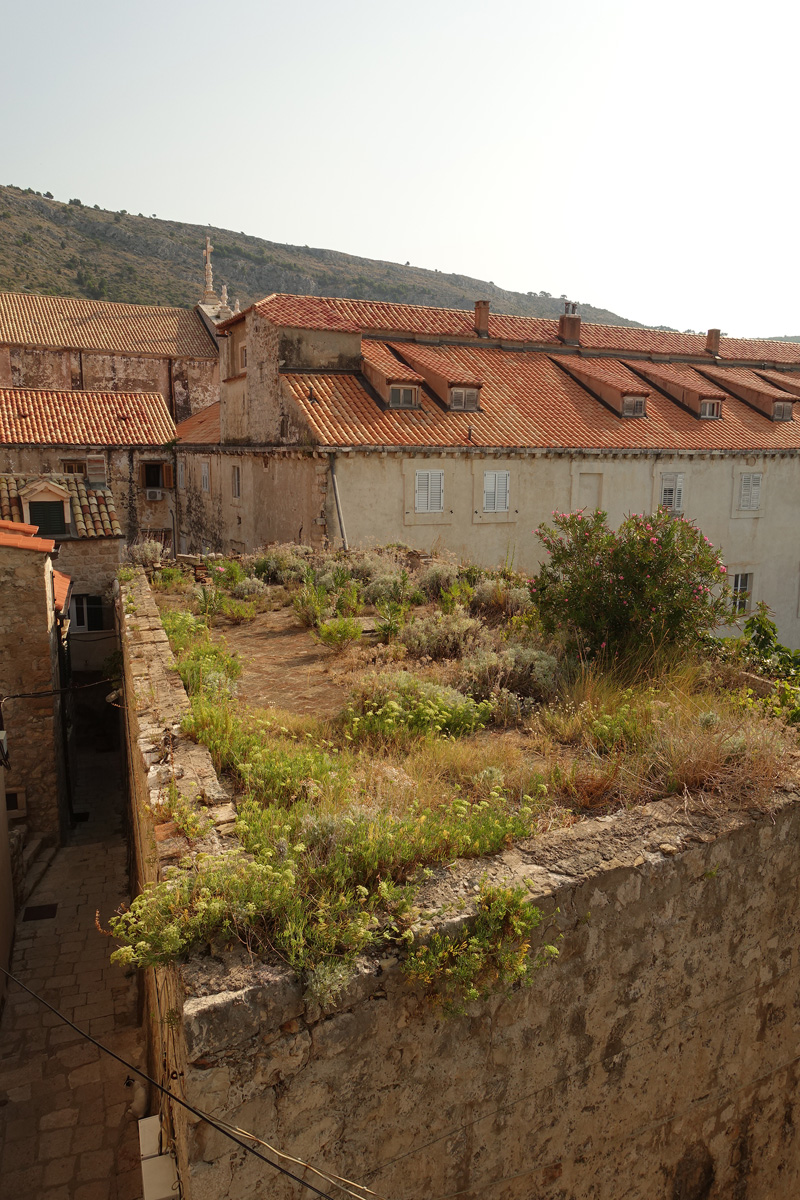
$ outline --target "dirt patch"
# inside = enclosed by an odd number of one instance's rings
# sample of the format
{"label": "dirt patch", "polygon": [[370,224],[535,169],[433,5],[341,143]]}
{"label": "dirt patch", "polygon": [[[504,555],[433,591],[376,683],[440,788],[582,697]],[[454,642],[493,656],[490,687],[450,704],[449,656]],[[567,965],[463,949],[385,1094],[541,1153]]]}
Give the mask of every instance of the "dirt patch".
{"label": "dirt patch", "polygon": [[333,716],[345,706],[352,683],[346,664],[328,649],[319,645],[308,630],[299,626],[291,609],[280,610],[258,614],[255,620],[245,625],[233,625],[222,619],[213,629],[213,637],[223,636],[230,650],[238,653],[244,667],[237,686],[240,697],[253,706],[274,706],[302,715]]}

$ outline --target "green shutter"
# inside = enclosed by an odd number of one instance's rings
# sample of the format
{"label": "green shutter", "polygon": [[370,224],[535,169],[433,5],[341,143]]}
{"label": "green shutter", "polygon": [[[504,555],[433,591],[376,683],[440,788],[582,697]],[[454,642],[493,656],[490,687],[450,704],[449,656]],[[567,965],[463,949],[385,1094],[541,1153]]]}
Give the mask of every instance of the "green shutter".
{"label": "green shutter", "polygon": [[59,535],[67,532],[64,519],[64,507],[61,501],[31,501],[29,507],[31,524],[38,525],[40,535]]}

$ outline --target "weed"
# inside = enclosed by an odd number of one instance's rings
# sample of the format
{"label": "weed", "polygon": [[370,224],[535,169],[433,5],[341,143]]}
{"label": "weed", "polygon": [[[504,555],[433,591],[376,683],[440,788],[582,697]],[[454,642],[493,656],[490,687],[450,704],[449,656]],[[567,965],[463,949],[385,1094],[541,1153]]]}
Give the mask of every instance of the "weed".
{"label": "weed", "polygon": [[254,604],[243,601],[224,599],[222,606],[222,615],[233,624],[238,625],[247,623],[253,621],[256,616],[256,608]]}
{"label": "weed", "polygon": [[492,707],[490,702],[478,703],[456,691],[433,683],[426,683],[404,671],[394,675],[379,676],[364,685],[344,714],[344,727],[348,738],[355,741],[370,739],[391,741],[411,736],[442,735],[456,737],[471,733],[484,726],[491,717]]}
{"label": "weed", "polygon": [[327,621],[321,622],[317,629],[316,633],[321,643],[336,651],[340,652],[361,639],[362,635],[362,628],[360,622],[353,617],[340,616]]}
{"label": "weed", "polygon": [[532,961],[530,954],[530,938],[542,921],[542,912],[529,903],[525,887],[503,888],[488,885],[484,880],[480,887],[476,917],[467,930],[456,936],[434,934],[429,943],[413,951],[404,961],[403,970],[411,981],[422,986],[429,998],[441,1004],[447,1013],[464,1014],[469,1003],[497,991],[510,991],[515,984],[530,983],[533,971],[558,955],[557,947],[547,944]]}

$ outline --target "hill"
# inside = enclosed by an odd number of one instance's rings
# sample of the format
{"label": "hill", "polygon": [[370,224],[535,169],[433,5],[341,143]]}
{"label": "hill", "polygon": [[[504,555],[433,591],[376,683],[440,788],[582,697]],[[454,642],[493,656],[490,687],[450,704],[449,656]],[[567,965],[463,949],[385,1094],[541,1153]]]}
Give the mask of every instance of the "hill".
{"label": "hill", "polygon": [[[227,230],[90,207],[75,198],[66,204],[28,189],[0,186],[0,290],[76,296],[133,303],[190,306],[199,300],[202,289],[205,236],[212,237],[215,286],[227,285],[231,302],[237,297],[243,307],[272,292],[342,296],[469,309],[479,297],[491,300],[493,310],[515,315],[553,317],[563,311],[563,300],[543,292],[520,293],[502,289],[491,282],[405,265],[357,257],[336,251],[276,243]],[[583,320],[608,324],[640,327],[640,323],[581,302]]]}

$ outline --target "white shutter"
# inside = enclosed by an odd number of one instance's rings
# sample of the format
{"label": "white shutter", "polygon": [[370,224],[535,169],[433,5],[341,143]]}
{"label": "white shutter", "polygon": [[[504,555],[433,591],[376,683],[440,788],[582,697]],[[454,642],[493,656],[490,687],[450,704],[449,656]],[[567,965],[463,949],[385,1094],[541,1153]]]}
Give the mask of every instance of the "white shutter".
{"label": "white shutter", "polygon": [[484,512],[492,513],[496,511],[497,489],[497,477],[498,473],[493,471],[484,471],[484,497],[483,508]]}
{"label": "white shutter", "polygon": [[761,473],[746,473],[741,476],[740,487],[740,497],[739,506],[741,510],[758,510],[760,506],[760,492],[762,477]]}
{"label": "white shutter", "polygon": [[430,471],[417,471],[415,478],[415,511],[420,512],[429,512],[430,490]]}
{"label": "white shutter", "polygon": [[443,470],[428,470],[415,472],[415,511],[432,513],[443,512]]}
{"label": "white shutter", "polygon": [[509,471],[484,471],[484,512],[507,512],[509,504]]}
{"label": "white shutter", "polygon": [[430,471],[430,495],[429,512],[443,512],[443,470]]}
{"label": "white shutter", "polygon": [[675,498],[673,507],[676,512],[683,512],[683,500],[684,478],[683,472],[675,475],[676,482],[675,487]]}
{"label": "white shutter", "polygon": [[684,473],[668,473],[661,476],[661,506],[675,512],[681,512],[683,508]]}

